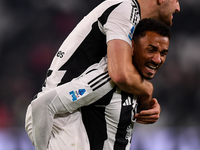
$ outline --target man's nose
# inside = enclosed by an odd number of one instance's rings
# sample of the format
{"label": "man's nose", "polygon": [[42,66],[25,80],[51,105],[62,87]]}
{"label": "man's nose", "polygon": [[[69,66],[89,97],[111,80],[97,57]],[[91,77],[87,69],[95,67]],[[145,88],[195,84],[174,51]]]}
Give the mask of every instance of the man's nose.
{"label": "man's nose", "polygon": [[180,4],[178,0],[176,8],[176,12],[180,12]]}
{"label": "man's nose", "polygon": [[154,63],[159,64],[161,63],[161,58],[159,53],[157,53],[153,56],[152,60]]}

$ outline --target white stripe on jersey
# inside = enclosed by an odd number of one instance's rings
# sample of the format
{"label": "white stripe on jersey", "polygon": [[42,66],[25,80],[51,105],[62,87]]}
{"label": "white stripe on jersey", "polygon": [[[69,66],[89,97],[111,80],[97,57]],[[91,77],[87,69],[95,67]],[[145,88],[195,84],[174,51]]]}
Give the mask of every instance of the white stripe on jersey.
{"label": "white stripe on jersey", "polygon": [[[107,105],[105,109],[105,116],[107,128],[107,133],[108,137],[107,140],[104,141],[104,145],[103,150],[110,150],[114,149],[113,147],[116,139],[115,138],[117,132],[118,124],[119,120],[120,122],[120,117],[121,111],[120,111],[122,106],[121,103],[121,94],[119,93],[117,94],[113,94],[112,100],[111,100],[110,104],[113,104],[111,105]],[[115,104],[115,107],[112,106]]]}
{"label": "white stripe on jersey", "polygon": [[[83,122],[84,124],[89,138],[91,150],[128,150],[130,149],[130,145],[133,127],[134,121],[132,121],[134,117],[135,112],[137,105],[137,101],[133,95],[128,93],[124,92],[117,88],[115,90],[115,88],[98,101],[88,106],[84,107],[81,109],[83,118]],[[123,105],[125,102],[127,105]]]}

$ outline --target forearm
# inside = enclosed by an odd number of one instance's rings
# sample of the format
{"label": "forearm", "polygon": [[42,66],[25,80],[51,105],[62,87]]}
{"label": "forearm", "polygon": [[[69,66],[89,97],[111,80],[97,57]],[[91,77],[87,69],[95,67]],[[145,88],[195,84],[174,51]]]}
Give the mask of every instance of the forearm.
{"label": "forearm", "polygon": [[153,90],[153,86],[152,83],[144,79],[142,79],[142,78],[138,72],[134,71],[130,72],[126,71],[126,74],[128,74],[125,78],[124,76],[124,80],[116,80],[114,81],[117,86],[122,90],[126,92],[131,93],[136,95],[141,96],[144,98],[148,98],[149,96],[149,99],[152,95]]}
{"label": "forearm", "polygon": [[129,93],[135,94],[139,96],[148,96],[152,95],[153,89],[153,85],[148,81],[142,78],[141,76],[135,67],[132,62],[133,50],[129,44],[121,40],[113,40],[108,42],[108,68],[109,74],[113,82],[122,90]]}

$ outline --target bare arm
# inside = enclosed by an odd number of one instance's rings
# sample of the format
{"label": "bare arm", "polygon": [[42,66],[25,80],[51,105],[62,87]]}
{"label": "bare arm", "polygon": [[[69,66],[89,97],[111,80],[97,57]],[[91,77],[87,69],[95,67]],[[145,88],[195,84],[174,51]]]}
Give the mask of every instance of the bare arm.
{"label": "bare arm", "polygon": [[129,93],[135,94],[139,96],[140,96],[140,104],[139,109],[141,109],[146,106],[148,107],[148,110],[144,110],[139,112],[141,113],[135,115],[135,120],[136,118],[138,123],[146,124],[150,124],[154,123],[158,120],[160,113],[161,109],[159,104],[155,98],[152,99],[153,89],[153,85],[148,81],[142,78],[132,63],[132,60],[133,50],[130,45],[126,42],[121,40],[113,40],[108,42],[108,51],[108,68],[109,74],[114,83],[122,90]]}
{"label": "bare arm", "polygon": [[149,81],[142,79],[142,78],[132,63],[132,59],[133,51],[130,45],[126,42],[125,41],[116,39],[117,40],[112,40],[107,43],[108,49],[107,47],[108,63],[108,68],[109,74],[114,83],[122,90],[129,93],[135,94],[139,96],[144,96],[148,98],[150,100],[153,92],[153,86]]}

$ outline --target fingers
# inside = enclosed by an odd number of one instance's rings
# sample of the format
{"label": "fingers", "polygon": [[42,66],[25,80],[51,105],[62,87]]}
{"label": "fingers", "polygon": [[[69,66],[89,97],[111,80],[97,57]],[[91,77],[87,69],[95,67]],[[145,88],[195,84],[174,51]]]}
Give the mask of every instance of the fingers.
{"label": "fingers", "polygon": [[142,121],[136,120],[136,122],[143,124],[152,124],[156,122],[157,121],[152,120],[146,121]]}
{"label": "fingers", "polygon": [[153,104],[158,103],[158,102],[156,98],[152,98],[150,102],[151,103]]}
{"label": "fingers", "polygon": [[138,123],[147,124],[152,124],[156,122],[158,120],[159,116],[160,115],[155,114],[157,115],[141,115],[137,114],[136,113],[135,118]]}
{"label": "fingers", "polygon": [[142,115],[136,114],[135,117],[135,119],[142,121],[146,121],[151,120],[155,121],[159,119],[159,115],[158,114],[148,115]]}
{"label": "fingers", "polygon": [[133,117],[136,117],[134,118],[141,121],[145,121],[152,120],[157,121],[159,118],[159,114],[149,115],[139,115],[137,114]]}
{"label": "fingers", "polygon": [[154,109],[145,110],[139,111],[141,112],[136,115],[140,116],[148,116],[158,114],[159,116],[160,112],[159,108],[157,109],[158,108]]}
{"label": "fingers", "polygon": [[134,115],[136,116],[134,116],[137,122],[139,123],[146,124],[150,124],[154,123],[159,119],[160,113],[159,107],[157,108],[156,108],[148,110],[144,110],[137,114]]}
{"label": "fingers", "polygon": [[157,100],[158,99],[152,98],[153,99],[149,102],[148,106],[148,110],[143,110],[139,112],[141,113],[135,114],[134,118],[136,119],[136,122],[144,124],[152,124],[156,122],[159,118],[160,114],[161,111],[160,106]]}
{"label": "fingers", "polygon": [[159,114],[156,113],[156,114],[143,115],[139,114],[135,114],[135,117],[134,115],[135,119],[155,119],[157,119],[155,120],[159,119]]}
{"label": "fingers", "polygon": [[148,107],[149,109],[154,107],[158,107],[159,106],[158,102],[156,98],[152,98],[148,105]]}

